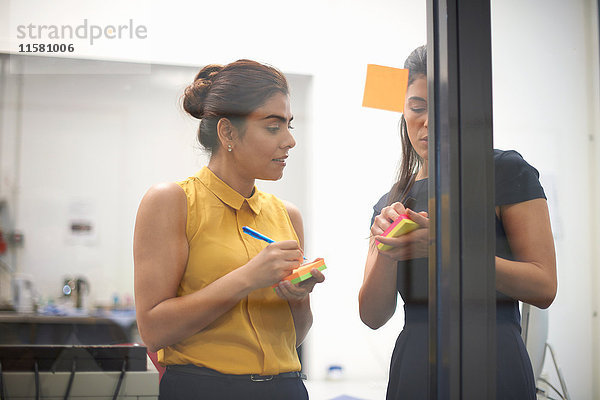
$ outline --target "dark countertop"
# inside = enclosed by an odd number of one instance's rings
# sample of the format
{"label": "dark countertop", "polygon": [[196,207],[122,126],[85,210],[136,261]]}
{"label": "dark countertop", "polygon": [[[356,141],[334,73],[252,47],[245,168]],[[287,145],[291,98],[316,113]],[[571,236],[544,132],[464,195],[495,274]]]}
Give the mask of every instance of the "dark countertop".
{"label": "dark countertop", "polygon": [[11,312],[0,312],[0,344],[80,344],[85,345],[131,343],[137,340],[137,329],[135,321],[135,312],[122,313],[104,312],[98,315],[90,315],[86,314],[61,316],[53,315],[30,314]]}

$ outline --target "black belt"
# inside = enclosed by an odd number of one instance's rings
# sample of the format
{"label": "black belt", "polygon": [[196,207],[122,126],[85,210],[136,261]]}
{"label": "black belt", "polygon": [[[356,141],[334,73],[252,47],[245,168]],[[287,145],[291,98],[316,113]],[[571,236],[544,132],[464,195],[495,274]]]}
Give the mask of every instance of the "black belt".
{"label": "black belt", "polygon": [[191,364],[185,365],[169,365],[165,368],[169,370],[205,376],[236,379],[258,382],[269,381],[276,379],[301,379],[306,380],[308,376],[298,371],[287,372],[276,375],[244,374],[242,375],[225,374],[209,368],[201,367]]}

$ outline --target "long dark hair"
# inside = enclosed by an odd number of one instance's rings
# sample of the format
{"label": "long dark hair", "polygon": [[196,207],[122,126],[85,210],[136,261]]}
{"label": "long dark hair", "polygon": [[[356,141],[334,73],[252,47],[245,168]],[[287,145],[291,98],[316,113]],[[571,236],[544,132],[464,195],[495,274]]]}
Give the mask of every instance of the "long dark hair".
{"label": "long dark hair", "polygon": [[212,64],[202,68],[195,78],[193,83],[185,89],[182,101],[184,110],[192,116],[200,120],[197,137],[201,145],[212,154],[219,150],[220,142],[217,133],[217,123],[222,118],[227,118],[239,128],[243,125],[247,116],[260,107],[276,92],[289,93],[288,84],[284,75],[276,68],[250,60],[242,59],[224,66]]}
{"label": "long dark hair", "polygon": [[[406,121],[403,114],[400,123],[400,131],[402,146],[402,157],[397,179],[390,192],[387,203],[389,205],[395,202],[405,202],[407,194],[413,186],[417,173],[423,164],[423,160],[414,149],[409,139]],[[417,78],[426,77],[427,73],[427,50],[425,45],[417,48],[409,55],[404,64],[404,68],[409,70],[409,76],[407,86],[408,88]]]}

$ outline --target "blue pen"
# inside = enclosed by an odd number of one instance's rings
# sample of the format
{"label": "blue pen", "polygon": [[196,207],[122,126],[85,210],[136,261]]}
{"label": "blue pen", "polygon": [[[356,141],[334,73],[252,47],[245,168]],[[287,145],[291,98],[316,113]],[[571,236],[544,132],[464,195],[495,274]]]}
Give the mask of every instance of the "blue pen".
{"label": "blue pen", "polygon": [[[275,241],[274,240],[262,234],[247,226],[244,226],[242,229],[244,233],[245,233],[257,239],[262,240],[268,243],[272,243]],[[303,257],[305,261],[308,258],[304,257]]]}
{"label": "blue pen", "polygon": [[257,239],[262,240],[268,243],[272,243],[275,241],[274,240],[258,232],[247,226],[244,226],[242,229],[244,233],[245,233]]}

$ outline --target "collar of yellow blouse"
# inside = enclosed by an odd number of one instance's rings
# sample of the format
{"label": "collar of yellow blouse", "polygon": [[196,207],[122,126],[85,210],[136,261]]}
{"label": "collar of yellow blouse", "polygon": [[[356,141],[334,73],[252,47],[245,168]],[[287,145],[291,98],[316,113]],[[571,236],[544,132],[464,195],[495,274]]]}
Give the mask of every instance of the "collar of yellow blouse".
{"label": "collar of yellow blouse", "polygon": [[255,186],[251,198],[246,198],[232,188],[215,175],[209,168],[205,166],[195,175],[211,192],[227,205],[239,211],[245,201],[255,214],[259,214],[261,210],[261,199],[260,192]]}

